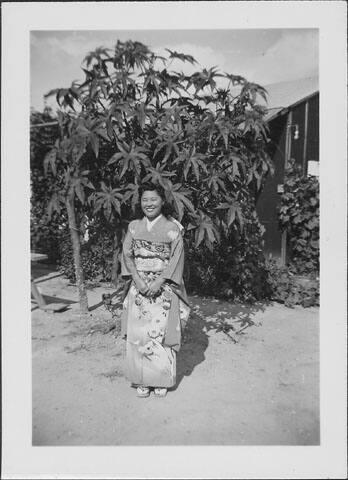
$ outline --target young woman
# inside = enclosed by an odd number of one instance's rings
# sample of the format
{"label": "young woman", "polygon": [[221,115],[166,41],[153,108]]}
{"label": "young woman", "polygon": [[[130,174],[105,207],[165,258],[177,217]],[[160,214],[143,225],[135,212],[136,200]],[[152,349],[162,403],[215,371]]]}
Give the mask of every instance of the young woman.
{"label": "young woman", "polygon": [[189,310],[183,279],[184,256],[183,243],[181,232],[182,226],[175,220],[164,215],[165,198],[163,188],[146,183],[140,191],[141,207],[144,217],[140,220],[131,221],[123,244],[122,265],[122,276],[129,280],[127,287],[127,294],[123,305],[122,330],[127,339],[126,354],[128,377],[133,386],[137,386],[137,396],[148,397],[153,387],[155,396],[163,397],[167,394],[167,389],[174,386],[176,381],[176,354],[180,348],[181,326],[187,321]]}

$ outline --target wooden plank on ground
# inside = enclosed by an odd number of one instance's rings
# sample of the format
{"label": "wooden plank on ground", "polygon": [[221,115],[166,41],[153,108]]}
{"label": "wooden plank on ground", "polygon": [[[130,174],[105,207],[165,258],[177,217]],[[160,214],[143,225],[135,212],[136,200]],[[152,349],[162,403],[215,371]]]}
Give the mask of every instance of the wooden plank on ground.
{"label": "wooden plank on ground", "polygon": [[67,309],[69,305],[68,304],[60,303],[52,303],[48,304],[44,305],[46,306],[41,307],[43,310],[56,313]]}

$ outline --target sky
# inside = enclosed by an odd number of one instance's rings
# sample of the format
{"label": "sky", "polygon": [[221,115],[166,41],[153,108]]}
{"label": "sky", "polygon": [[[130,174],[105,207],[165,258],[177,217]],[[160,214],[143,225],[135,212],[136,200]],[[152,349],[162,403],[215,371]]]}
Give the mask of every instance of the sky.
{"label": "sky", "polygon": [[[85,55],[99,46],[113,48],[117,40],[136,40],[143,43],[156,53],[164,55],[166,48],[191,55],[198,61],[199,65],[194,67],[187,63],[180,63],[180,69],[189,74],[200,68],[208,68],[215,66],[225,72],[244,76],[250,81],[266,86],[270,84],[314,76],[318,75],[319,63],[319,48],[318,29],[235,29],[230,30],[114,30],[38,31],[31,31],[30,54],[31,82],[31,107],[40,111],[44,106],[44,94],[53,88],[68,87],[75,80],[81,80],[85,77],[81,67]],[[48,101],[48,105],[54,106],[53,98]],[[173,69],[177,66],[173,63]]]}

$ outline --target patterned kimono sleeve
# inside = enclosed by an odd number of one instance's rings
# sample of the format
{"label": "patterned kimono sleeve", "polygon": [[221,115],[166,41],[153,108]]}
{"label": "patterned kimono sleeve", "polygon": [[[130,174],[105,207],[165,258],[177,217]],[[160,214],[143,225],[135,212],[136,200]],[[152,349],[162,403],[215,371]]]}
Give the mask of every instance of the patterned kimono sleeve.
{"label": "patterned kimono sleeve", "polygon": [[137,273],[134,261],[133,250],[132,244],[134,231],[134,225],[132,221],[129,226],[123,243],[121,261],[121,274],[123,278],[128,278],[133,277]]}
{"label": "patterned kimono sleeve", "polygon": [[162,273],[161,277],[174,283],[179,287],[182,283],[183,274],[184,266],[184,248],[182,235],[181,235],[179,230],[176,226],[175,229],[171,230],[168,234],[171,239],[171,255],[168,264]]}

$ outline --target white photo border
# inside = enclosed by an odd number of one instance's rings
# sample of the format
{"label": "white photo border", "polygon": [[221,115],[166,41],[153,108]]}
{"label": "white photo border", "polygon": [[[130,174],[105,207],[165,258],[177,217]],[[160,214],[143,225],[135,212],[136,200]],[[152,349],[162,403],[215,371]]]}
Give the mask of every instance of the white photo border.
{"label": "white photo border", "polygon": [[[346,3],[339,1],[308,2],[304,1],[251,1],[229,2],[2,2],[2,337],[2,478],[330,478],[346,478],[347,419],[346,406],[346,255],[347,101]],[[30,83],[29,58],[30,30],[196,29],[223,29],[269,28],[318,28],[320,32],[320,125],[321,276],[320,347],[321,446],[291,447],[280,446],[258,447],[221,446],[194,447],[33,447],[31,443],[31,390],[30,248],[29,127],[30,101]]]}

